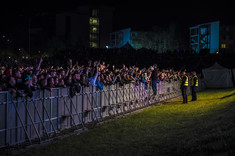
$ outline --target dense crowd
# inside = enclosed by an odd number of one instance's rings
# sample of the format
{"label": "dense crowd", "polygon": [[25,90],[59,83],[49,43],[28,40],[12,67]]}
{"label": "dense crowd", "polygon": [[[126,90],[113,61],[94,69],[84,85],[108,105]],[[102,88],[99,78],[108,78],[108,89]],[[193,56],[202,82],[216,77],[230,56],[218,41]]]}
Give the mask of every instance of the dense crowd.
{"label": "dense crowd", "polygon": [[[138,85],[142,83],[148,84],[151,80],[151,75],[153,70],[154,70],[153,66],[146,68],[140,68],[136,66],[127,66],[124,64],[119,65],[108,64],[104,62],[98,61],[93,61],[89,60],[86,65],[79,65],[77,60],[76,64],[72,64],[71,58],[68,62],[67,67],[55,66],[51,64],[47,66],[42,67],[43,59],[41,58],[39,62],[35,67],[24,62],[20,63],[16,63],[13,65],[8,65],[0,64],[0,91],[10,91],[14,97],[21,96],[27,96],[32,97],[33,94],[32,91],[40,89],[46,89],[50,90],[57,87],[65,87],[70,86],[72,96],[81,89],[81,86],[85,86],[94,85],[102,90],[104,86],[113,84],[117,83],[120,85],[131,83]],[[158,71],[158,81],[177,81],[180,77],[180,72],[172,69],[163,69]]]}

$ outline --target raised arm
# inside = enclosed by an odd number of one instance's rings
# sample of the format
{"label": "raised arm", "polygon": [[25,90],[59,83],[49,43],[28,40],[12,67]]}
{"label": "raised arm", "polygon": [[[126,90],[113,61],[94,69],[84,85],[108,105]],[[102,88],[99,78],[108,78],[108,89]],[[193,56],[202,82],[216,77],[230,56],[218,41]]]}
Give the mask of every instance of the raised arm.
{"label": "raised arm", "polygon": [[70,71],[70,69],[71,68],[67,67],[67,71],[65,75],[65,79],[67,77]]}
{"label": "raised arm", "polygon": [[72,68],[71,70],[70,68],[70,73],[72,73],[76,70],[75,69],[78,65],[78,61],[76,61],[76,63]]}
{"label": "raised arm", "polygon": [[39,71],[40,69],[41,64],[43,61],[42,57],[41,57],[38,65],[36,69],[37,70]]}
{"label": "raised arm", "polygon": [[43,61],[42,57],[41,57],[38,65],[35,71],[35,75],[39,75],[37,74],[39,73],[41,64]]}

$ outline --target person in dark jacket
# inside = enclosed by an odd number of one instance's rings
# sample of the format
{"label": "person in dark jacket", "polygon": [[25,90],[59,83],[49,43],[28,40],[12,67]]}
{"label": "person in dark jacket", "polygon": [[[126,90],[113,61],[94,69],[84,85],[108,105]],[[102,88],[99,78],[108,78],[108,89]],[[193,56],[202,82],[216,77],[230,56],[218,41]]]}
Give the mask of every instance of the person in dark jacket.
{"label": "person in dark jacket", "polygon": [[158,72],[157,65],[155,65],[157,64],[153,65],[151,77],[152,83],[152,88],[155,96],[156,94],[157,96],[157,86]]}

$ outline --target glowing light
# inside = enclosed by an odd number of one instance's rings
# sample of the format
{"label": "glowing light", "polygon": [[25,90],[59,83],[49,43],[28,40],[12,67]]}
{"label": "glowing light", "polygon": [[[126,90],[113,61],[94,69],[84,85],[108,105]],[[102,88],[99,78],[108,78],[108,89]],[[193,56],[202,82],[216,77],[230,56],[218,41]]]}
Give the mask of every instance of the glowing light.
{"label": "glowing light", "polygon": [[95,48],[97,48],[99,44],[99,20],[98,13],[98,9],[92,9],[91,17],[89,18],[90,32],[89,38],[90,40],[90,47]]}
{"label": "glowing light", "polygon": [[221,48],[225,49],[226,48],[226,44],[224,43],[222,43],[221,46]]}
{"label": "glowing light", "polygon": [[93,33],[97,32],[97,28],[96,27],[92,27],[92,32],[95,32]]}
{"label": "glowing light", "polygon": [[97,43],[93,42],[90,42],[90,46],[93,48],[97,48]]}
{"label": "glowing light", "polygon": [[90,25],[99,25],[99,19],[98,18],[90,17]]}

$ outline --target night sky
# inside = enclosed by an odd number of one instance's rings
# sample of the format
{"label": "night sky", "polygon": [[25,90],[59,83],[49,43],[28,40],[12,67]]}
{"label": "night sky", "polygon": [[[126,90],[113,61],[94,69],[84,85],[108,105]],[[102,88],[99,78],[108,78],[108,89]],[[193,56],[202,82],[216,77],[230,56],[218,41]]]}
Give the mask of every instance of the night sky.
{"label": "night sky", "polygon": [[155,3],[147,3],[143,4],[143,0],[142,2],[137,3],[137,5],[133,7],[129,2],[127,5],[120,5],[116,8],[121,11],[118,11],[119,16],[117,16],[116,21],[117,25],[121,25],[118,27],[127,27],[128,25],[141,28],[150,25],[166,26],[170,23],[174,23],[175,22],[179,24],[185,28],[199,24],[203,23],[208,22],[219,20],[223,23],[230,24],[235,24],[235,17],[234,19],[235,10],[231,2],[221,1],[222,2],[214,1],[213,3],[208,1],[199,0],[195,1],[187,1],[187,3],[184,1],[155,1]]}
{"label": "night sky", "polygon": [[160,1],[156,0],[157,1],[128,1],[120,0],[112,1],[96,0],[90,1],[68,0],[61,2],[62,1],[53,2],[55,1],[32,0],[30,1],[24,1],[25,3],[20,2],[8,1],[3,5],[1,5],[1,32],[8,29],[9,26],[18,22],[20,22],[22,16],[26,17],[35,14],[42,12],[50,12],[50,13],[66,11],[67,10],[74,9],[78,6],[84,4],[103,4],[111,6],[115,8],[114,29],[116,30],[129,27],[136,29],[145,29],[149,28],[154,25],[161,26],[165,26],[170,23],[175,22],[179,24],[184,28],[206,22],[214,21],[219,19],[222,23],[229,24],[235,24],[234,16],[235,10],[233,7],[233,2],[225,0],[221,1],[215,1],[213,2],[200,0],[194,1],[168,1],[164,0]]}

